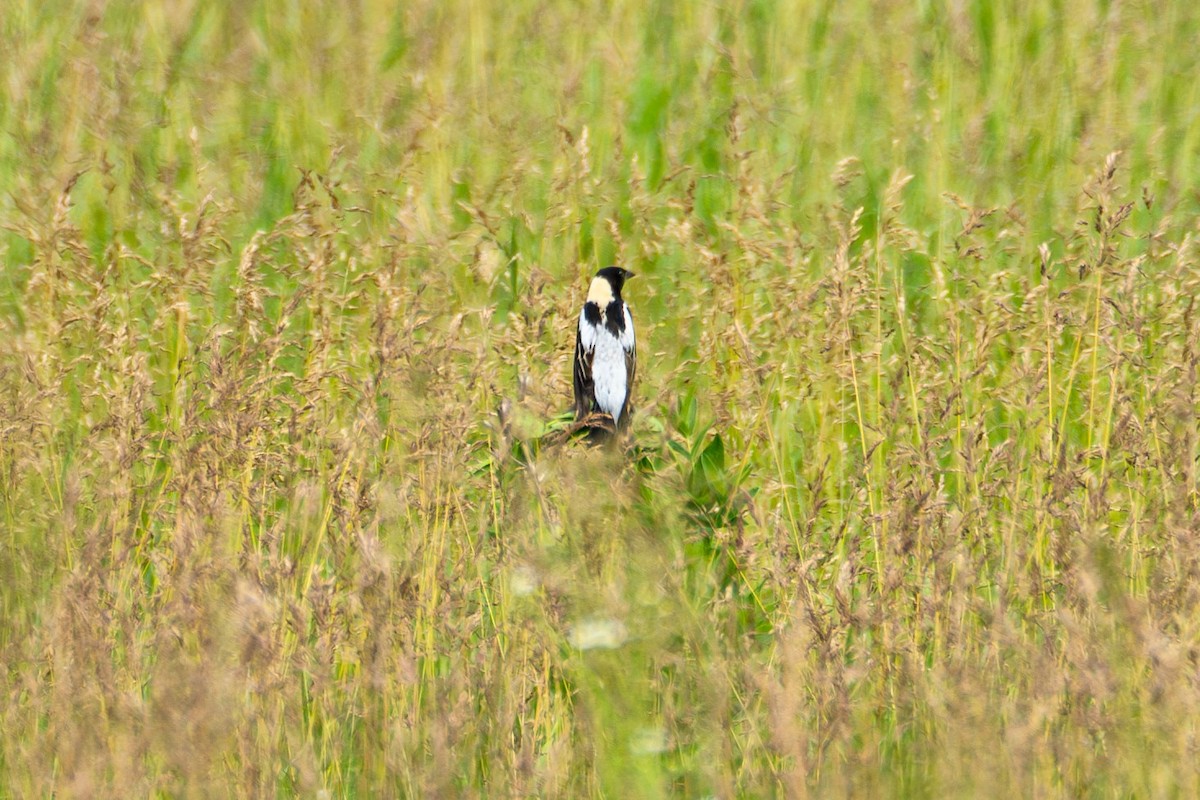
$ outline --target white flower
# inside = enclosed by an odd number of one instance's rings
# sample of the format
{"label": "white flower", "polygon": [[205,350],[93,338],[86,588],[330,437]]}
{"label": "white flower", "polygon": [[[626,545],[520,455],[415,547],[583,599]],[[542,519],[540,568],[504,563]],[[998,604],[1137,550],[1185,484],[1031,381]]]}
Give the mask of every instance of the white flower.
{"label": "white flower", "polygon": [[539,581],[537,573],[533,568],[526,565],[518,565],[513,571],[509,579],[509,588],[513,595],[519,597],[525,597],[536,591]]}
{"label": "white flower", "polygon": [[630,743],[630,751],[636,755],[649,755],[663,753],[668,749],[668,736],[666,730],[660,727],[645,727],[637,730],[631,738]]}
{"label": "white flower", "polygon": [[627,631],[624,624],[618,620],[610,618],[592,618],[576,623],[571,629],[569,639],[572,645],[580,650],[586,650],[598,648],[607,649],[613,649],[621,646],[627,638]]}

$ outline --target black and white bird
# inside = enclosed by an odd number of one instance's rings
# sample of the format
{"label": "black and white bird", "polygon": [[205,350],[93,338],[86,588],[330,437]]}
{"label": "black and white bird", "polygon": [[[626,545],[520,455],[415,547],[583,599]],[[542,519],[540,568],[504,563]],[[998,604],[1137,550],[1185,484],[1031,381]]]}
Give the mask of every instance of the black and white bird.
{"label": "black and white bird", "polygon": [[[601,269],[592,280],[586,300],[578,320],[573,376],[576,419],[582,421],[597,413],[609,416],[616,430],[624,430],[629,423],[631,392],[636,370],[635,333],[631,314],[621,295],[624,282],[634,274],[622,268],[613,266]],[[603,428],[592,426],[593,433]]]}

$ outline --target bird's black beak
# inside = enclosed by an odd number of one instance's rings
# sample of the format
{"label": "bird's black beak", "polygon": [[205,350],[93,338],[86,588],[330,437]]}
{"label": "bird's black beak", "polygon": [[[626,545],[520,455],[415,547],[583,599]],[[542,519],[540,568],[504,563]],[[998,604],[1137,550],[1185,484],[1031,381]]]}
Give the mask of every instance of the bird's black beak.
{"label": "bird's black beak", "polygon": [[626,270],[624,272],[624,278],[627,279],[634,277],[635,277],[635,273],[632,272],[632,271]]}

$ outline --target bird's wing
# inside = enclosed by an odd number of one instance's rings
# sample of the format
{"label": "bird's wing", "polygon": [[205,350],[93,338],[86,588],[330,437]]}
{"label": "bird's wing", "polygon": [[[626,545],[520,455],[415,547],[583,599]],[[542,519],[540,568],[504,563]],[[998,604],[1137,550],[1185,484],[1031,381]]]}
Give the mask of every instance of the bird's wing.
{"label": "bird's wing", "polygon": [[573,378],[576,418],[581,419],[590,413],[594,406],[594,384],[592,374],[592,367],[595,350],[595,333],[586,322],[582,311],[577,326],[577,336],[573,369]]}
{"label": "bird's wing", "polygon": [[637,365],[636,342],[632,317],[627,304],[623,304],[623,310],[625,327],[620,338],[625,355],[626,371],[626,395],[621,416],[622,421],[627,425],[630,418],[632,391],[636,375]]}

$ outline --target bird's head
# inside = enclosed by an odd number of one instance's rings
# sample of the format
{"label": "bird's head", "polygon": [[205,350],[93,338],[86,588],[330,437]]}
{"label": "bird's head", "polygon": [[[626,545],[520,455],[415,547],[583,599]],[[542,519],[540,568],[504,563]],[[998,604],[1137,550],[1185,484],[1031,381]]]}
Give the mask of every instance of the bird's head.
{"label": "bird's head", "polygon": [[620,299],[624,282],[629,278],[634,277],[634,273],[621,267],[611,266],[598,271],[592,285],[592,290],[589,294],[589,299],[592,299],[591,295],[596,294],[598,289],[608,288],[611,293],[611,298]]}

